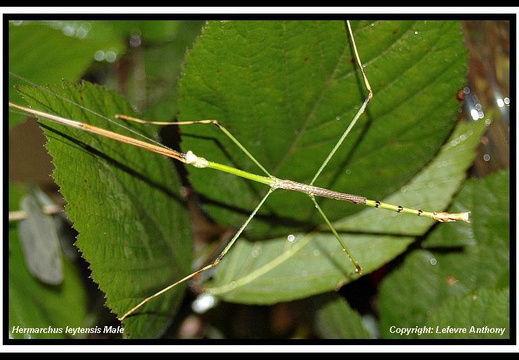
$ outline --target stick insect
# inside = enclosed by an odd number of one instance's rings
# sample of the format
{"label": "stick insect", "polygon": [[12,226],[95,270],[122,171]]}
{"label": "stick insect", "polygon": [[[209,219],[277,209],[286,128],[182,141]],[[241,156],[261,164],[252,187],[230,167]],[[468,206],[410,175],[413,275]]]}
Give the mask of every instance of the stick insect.
{"label": "stick insect", "polygon": [[[210,160],[210,154],[195,154],[193,150],[182,152],[170,149],[162,145],[132,138],[109,131],[95,126],[10,103],[10,106],[30,114],[40,117],[71,127],[92,133],[163,155],[190,166],[202,169],[212,169],[224,172],[266,185],[268,190],[242,225],[236,232],[224,249],[213,262],[179,279],[170,285],[157,292],[151,294],[136,305],[126,311],[118,318],[122,321],[131,315],[136,315],[141,307],[145,304],[175,287],[210,269],[214,268],[221,262],[273,192],[279,190],[284,190],[304,193],[308,196],[319,214],[327,225],[345,254],[345,259],[349,259],[353,266],[353,272],[360,275],[362,271],[362,265],[350,250],[342,237],[335,230],[316,198],[324,197],[339,201],[344,201],[356,204],[429,218],[442,222],[459,221],[469,221],[469,212],[452,213],[429,211],[390,204],[360,196],[324,188],[314,185],[320,176],[360,118],[365,113],[369,103],[374,96],[368,76],[365,72],[357,47],[351,26],[348,20],[347,28],[353,51],[353,60],[360,73],[361,82],[368,94],[336,144],[330,151],[322,164],[317,170],[309,183],[302,183],[290,180],[281,179],[272,175],[221,123],[215,120],[202,120],[185,122],[167,123],[181,126],[188,125],[215,125],[228,136],[231,140],[257,167],[259,174],[246,171]],[[121,114],[120,118],[136,122],[141,120]],[[149,124],[153,122],[144,122]]]}

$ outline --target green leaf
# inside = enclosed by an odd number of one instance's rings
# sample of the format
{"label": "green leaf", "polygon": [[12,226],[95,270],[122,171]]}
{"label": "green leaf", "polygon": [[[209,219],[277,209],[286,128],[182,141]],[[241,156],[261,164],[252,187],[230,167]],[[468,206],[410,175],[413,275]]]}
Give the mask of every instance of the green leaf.
{"label": "green leaf", "polygon": [[[366,91],[354,60],[344,23],[332,21],[232,21],[228,22],[209,22],[187,59],[180,85],[180,120],[218,119],[275,176],[308,183],[351,120],[366,96]],[[315,184],[324,187],[374,198],[383,198],[399,189],[413,177],[437,152],[453,128],[459,105],[455,95],[465,82],[467,59],[458,22],[449,21],[443,22],[384,21],[353,23],[354,34],[360,55],[375,95],[367,111]],[[189,178],[206,201],[206,209],[217,221],[238,228],[268,189],[263,186],[214,171],[208,182],[207,170],[192,170]],[[309,200],[302,194],[283,193],[273,195],[247,230],[246,236],[252,239],[274,238],[295,231],[310,230],[321,224],[322,220]],[[199,126],[184,129],[182,148],[211,160],[257,173],[261,171],[224,136],[215,128]],[[324,210],[333,221],[358,212],[360,208],[326,200],[321,202]]]}
{"label": "green leaf", "polygon": [[[63,269],[64,277],[62,283],[58,286],[52,286],[44,284],[31,275],[27,268],[22,247],[20,241],[16,223],[11,223],[9,227],[9,326],[8,330],[11,336],[16,339],[30,338],[34,339],[69,338],[73,336],[66,333],[66,328],[86,327],[86,304],[87,300],[80,271],[71,261],[64,257],[63,262]],[[23,194],[10,184],[10,211],[19,210],[18,203]]]}
{"label": "green leaf", "polygon": [[[68,203],[66,210],[79,234],[77,244],[85,258],[91,264],[92,277],[106,294],[107,306],[119,316],[148,296],[170,284],[190,271],[191,261],[191,239],[188,214],[179,192],[179,181],[168,159],[149,152],[94,135],[52,124],[42,119],[48,141],[47,148],[53,157],[56,168],[53,175]],[[131,106],[118,94],[88,83],[77,85],[64,82],[59,86],[54,86],[43,89],[24,87],[20,88],[27,101],[34,107],[69,118],[103,127],[113,131],[123,132],[119,128],[102,117],[112,117],[116,114],[133,114]],[[138,315],[125,320],[125,337],[155,337],[161,334],[170,323],[181,301],[184,288],[181,286],[143,307]],[[157,135],[150,132],[153,127],[134,125],[133,130],[155,139]]]}
{"label": "green leaf", "polygon": [[466,339],[509,339],[511,335],[510,332],[510,298],[509,287],[503,289],[487,288],[477,289],[474,293],[466,295],[460,298],[451,297],[433,311],[429,313],[424,325],[434,329],[430,334],[422,336],[424,338],[438,338],[443,339],[447,338]]}
{"label": "green leaf", "polygon": [[[241,239],[236,243],[216,270],[214,280],[206,285],[206,290],[211,294],[220,296],[228,301],[258,304],[267,304],[298,299],[332,290],[355,279],[353,266],[334,237],[324,227],[322,233],[297,234],[294,242],[290,242],[284,237],[271,240],[251,242]],[[365,274],[377,269],[406,250],[407,246],[418,236],[423,234],[435,223],[430,219],[370,208],[335,223],[337,229],[343,231],[343,237],[349,248],[363,268]],[[420,200],[425,204],[429,203],[437,209],[446,209],[454,193],[465,179],[467,169],[472,162],[475,155],[475,149],[486,127],[483,121],[469,123],[460,123],[438,156],[409,183],[405,185],[404,190],[391,195],[387,200],[393,203],[417,205]],[[439,226],[465,229],[468,224],[452,223]]]}
{"label": "green leaf", "polygon": [[313,299],[315,304],[319,304],[316,313],[316,329],[321,337],[325,339],[368,339],[372,336],[363,324],[361,316],[356,311],[352,309],[344,299],[334,295],[322,295]]}
{"label": "green leaf", "polygon": [[[381,333],[386,337],[398,336],[390,332],[390,326],[411,327],[423,324],[430,313],[442,307],[445,302],[453,298],[458,299],[481,288],[500,287],[509,286],[509,248],[510,244],[509,223],[509,171],[503,171],[479,180],[469,180],[453,202],[452,209],[467,208],[472,209],[472,223],[464,226],[438,226],[423,243],[425,249],[415,250],[408,255],[402,265],[383,281],[380,291]],[[447,245],[440,239],[447,239]],[[413,296],[419,292],[420,297]]]}

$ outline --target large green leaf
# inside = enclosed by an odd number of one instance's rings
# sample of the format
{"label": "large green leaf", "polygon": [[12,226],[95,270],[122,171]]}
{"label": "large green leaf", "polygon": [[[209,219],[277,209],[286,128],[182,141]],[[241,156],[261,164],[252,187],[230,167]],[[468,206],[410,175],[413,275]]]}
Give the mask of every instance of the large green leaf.
{"label": "large green leaf", "polygon": [[[66,210],[79,234],[77,244],[85,258],[91,264],[92,276],[106,294],[107,306],[120,316],[143,299],[173,282],[191,270],[191,241],[188,216],[179,192],[179,182],[168,159],[155,154],[94,135],[52,124],[43,120],[49,141],[46,147],[54,158],[55,171],[53,175],[68,203]],[[119,95],[88,83],[78,86],[65,82],[60,86],[54,86],[44,89],[22,87],[21,91],[28,102],[34,107],[69,118],[121,132],[120,128],[108,122],[103,116],[112,118],[116,114],[132,114],[132,107]],[[169,325],[182,298],[183,286],[141,308],[139,316],[130,317],[124,323],[126,336],[137,337],[156,337]],[[135,126],[134,130],[156,139],[156,136],[143,126]]]}
{"label": "large green leaf", "polygon": [[[437,227],[423,244],[425,248],[414,251],[407,256],[402,266],[384,280],[380,290],[381,333],[386,337],[399,337],[390,331],[391,326],[412,327],[418,324],[435,323],[431,316],[432,312],[441,313],[444,306],[448,308],[459,306],[464,307],[471,294],[476,293],[482,288],[493,288],[500,289],[509,286],[510,273],[509,262],[510,233],[509,228],[509,171],[503,171],[479,180],[469,180],[453,203],[452,209],[467,208],[472,209],[472,223],[462,227]],[[457,326],[469,327],[476,324],[471,320],[479,318],[488,320],[488,326],[495,323],[500,316],[491,321],[492,315],[488,316],[488,304],[475,309],[470,318],[462,316],[456,321]],[[412,296],[420,292],[420,297]],[[503,326],[509,326],[498,320]],[[442,334],[447,338],[451,334]]]}
{"label": "large green leaf", "polygon": [[[364,100],[366,91],[352,55],[345,24],[339,21],[233,21],[229,22],[209,22],[187,59],[180,85],[180,118],[184,120],[219,119],[273,175],[303,182],[309,182]],[[398,189],[412,178],[437,152],[452,130],[459,106],[455,96],[465,82],[466,56],[459,23],[451,21],[416,22],[412,21],[353,22],[354,34],[361,58],[373,88],[375,96],[367,111],[316,183],[322,186],[375,198],[382,198]],[[204,196],[208,212],[220,222],[235,227],[240,226],[268,189],[226,174],[214,173],[208,178],[207,171],[191,171],[191,180],[198,192]],[[311,229],[322,222],[311,203],[302,194],[288,194],[272,195],[247,231],[247,237],[258,239],[286,235],[290,231]],[[261,171],[224,136],[215,128],[199,126],[185,129],[183,147],[209,159],[257,173]],[[335,220],[359,211],[359,207],[349,206],[332,201],[323,201],[322,206],[331,219]]]}

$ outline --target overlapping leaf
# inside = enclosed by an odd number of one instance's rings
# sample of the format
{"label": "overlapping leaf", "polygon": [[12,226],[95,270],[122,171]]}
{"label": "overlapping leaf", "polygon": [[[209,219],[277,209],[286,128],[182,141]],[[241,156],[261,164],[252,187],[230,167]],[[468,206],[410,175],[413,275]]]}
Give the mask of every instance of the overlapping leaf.
{"label": "overlapping leaf", "polygon": [[[496,322],[508,329],[509,312],[503,313],[503,308],[506,304],[506,296],[501,290],[509,286],[510,274],[509,261],[510,257],[509,206],[509,172],[503,171],[479,180],[471,180],[465,185],[453,204],[453,209],[472,208],[472,224],[462,227],[456,227],[447,232],[443,227],[439,227],[429,236],[424,244],[425,249],[412,252],[401,266],[384,281],[381,288],[381,330],[384,337],[397,336],[389,332],[390,326],[411,327],[420,324],[435,326],[448,323],[447,318],[434,319],[431,314],[449,313],[456,309],[465,309],[458,320],[451,322],[451,326],[465,327],[478,326],[495,326]],[[486,337],[467,333],[465,338]],[[458,335],[446,334],[432,336],[453,337]],[[472,293],[477,298],[477,302],[470,301]],[[480,292],[487,294],[484,298],[476,296]],[[498,300],[495,307],[490,299]],[[420,297],[412,296],[417,292],[421,293]]]}

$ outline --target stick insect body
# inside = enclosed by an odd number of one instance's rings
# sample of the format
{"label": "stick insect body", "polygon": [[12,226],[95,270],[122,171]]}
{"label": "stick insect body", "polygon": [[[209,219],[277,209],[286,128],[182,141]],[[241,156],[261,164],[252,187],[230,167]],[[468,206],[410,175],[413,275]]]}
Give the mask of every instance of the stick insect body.
{"label": "stick insect body", "polygon": [[357,204],[430,218],[440,222],[463,221],[469,222],[469,212],[454,213],[427,211],[400,206],[369,199],[365,197],[336,191],[315,186],[314,183],[363,113],[373,97],[373,93],[359,57],[350,24],[347,21],[347,27],[350,37],[355,60],[362,76],[368,95],[354,117],[309,184],[282,179],[272,176],[236,138],[216,120],[208,120],[181,122],[150,122],[123,115],[115,115],[125,120],[158,125],[176,125],[209,124],[215,125],[221,130],[262,170],[263,176],[211,161],[203,157],[196,155],[190,150],[185,153],[176,151],[159,144],[154,144],[126,136],[94,126],[11,103],[9,106],[48,120],[102,136],[131,145],[169,157],[188,165],[203,169],[207,168],[221,171],[267,185],[269,190],[243,224],[237,231],[222,251],[213,262],[186,276],[143,300],[138,304],[124,313],[119,319],[122,321],[149,301],[197,275],[218,265],[262,206],[272,192],[279,189],[301,192],[307,194],[351,261],[357,274],[362,274],[362,268],[320,207],[314,197],[324,197],[340,201],[345,201]]}

